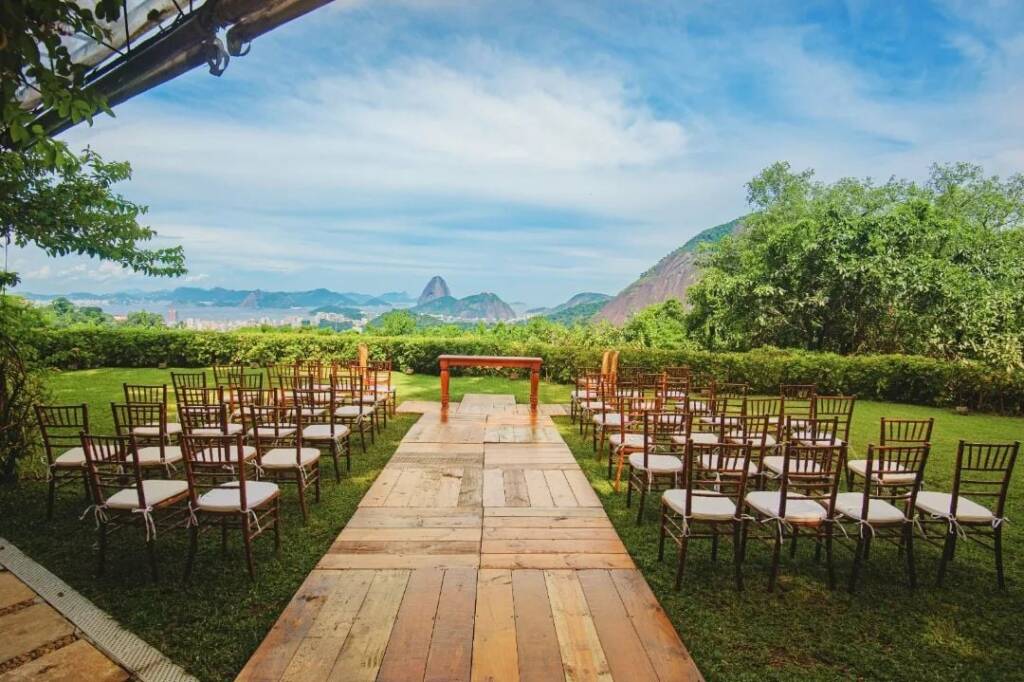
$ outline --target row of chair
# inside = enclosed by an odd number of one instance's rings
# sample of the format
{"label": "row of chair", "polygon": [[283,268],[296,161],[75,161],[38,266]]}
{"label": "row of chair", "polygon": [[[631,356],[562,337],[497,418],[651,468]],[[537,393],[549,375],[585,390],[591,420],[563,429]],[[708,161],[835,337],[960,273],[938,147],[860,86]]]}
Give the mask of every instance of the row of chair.
{"label": "row of chair", "polygon": [[[168,420],[167,385],[123,385],[125,403],[111,403],[116,435],[97,435],[90,430],[88,405],[36,406],[49,472],[48,517],[52,516],[57,487],[80,477],[84,481],[99,536],[98,572],[104,571],[107,536],[125,525],[144,526],[153,577],[158,576],[154,541],[158,529],[190,528],[191,537],[187,574],[191,571],[199,531],[211,524],[222,527],[222,543],[226,543],[228,528],[241,529],[249,572],[254,575],[251,546],[254,539],[271,528],[279,547],[279,484],[295,483],[304,521],[307,517],[306,492],[312,487],[319,502],[321,450],[327,450],[333,459],[336,480],[340,480],[339,454],[351,468],[349,434],[358,427],[365,451],[365,433],[382,429],[397,397],[390,381],[390,366],[358,367],[334,365],[313,375],[307,362],[253,372],[247,368],[222,373],[227,384],[208,383],[205,373],[172,373],[178,422]],[[255,376],[270,376],[266,389]],[[177,477],[183,465],[184,479]]]}

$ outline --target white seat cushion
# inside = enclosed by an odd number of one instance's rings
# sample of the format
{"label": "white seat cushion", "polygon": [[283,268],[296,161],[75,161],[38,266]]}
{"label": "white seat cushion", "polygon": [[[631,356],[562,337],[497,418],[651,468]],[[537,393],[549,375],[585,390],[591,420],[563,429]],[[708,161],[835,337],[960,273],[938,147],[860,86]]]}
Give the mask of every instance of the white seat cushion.
{"label": "white seat cushion", "polygon": [[145,466],[160,465],[166,463],[173,464],[179,462],[183,459],[181,448],[177,446],[164,446],[164,453],[165,459],[161,461],[160,454],[160,447],[156,446],[146,446],[138,449],[139,460],[141,465]]}
{"label": "white seat cushion", "polygon": [[808,437],[802,437],[798,434],[794,434],[794,438],[800,445],[821,446],[835,446],[840,447],[846,445],[845,441],[837,437],[834,441],[828,438],[821,438],[815,439]]}
{"label": "white seat cushion", "polygon": [[571,397],[576,400],[590,399],[596,397],[597,393],[596,391],[586,390],[573,390],[571,393]]}
{"label": "white seat cushion", "polygon": [[[258,429],[260,440],[271,440],[277,438],[286,438],[294,435],[296,431],[295,425],[291,424],[278,424],[276,430],[274,424],[261,424]],[[251,428],[246,434],[251,437],[256,437],[256,428]]]}
{"label": "white seat cushion", "polygon": [[[295,448],[274,448],[263,454],[261,460],[264,469],[291,469],[295,468],[299,465],[297,460]],[[304,448],[300,449],[301,459],[301,466],[306,466],[316,461],[320,456],[320,451],[315,448]]]}
{"label": "white seat cushion", "polygon": [[[719,521],[727,521],[736,518],[736,507],[734,502],[726,496],[712,491],[702,491],[692,497],[691,518],[700,520]],[[662,502],[681,515],[685,515],[687,491],[680,489],[666,490],[662,497]]]}
{"label": "white seat cushion", "polygon": [[349,433],[349,429],[347,426],[338,424],[334,425],[334,436],[331,435],[331,425],[327,424],[315,424],[303,428],[302,438],[309,440],[337,440],[346,437]]}
{"label": "white seat cushion", "polygon": [[647,471],[654,473],[677,473],[681,472],[683,468],[682,461],[677,457],[669,455],[648,455],[647,460],[647,467],[644,466],[644,452],[630,454],[629,459],[630,466],[636,469]]}
{"label": "white seat cushion", "polygon": [[[873,477],[885,484],[905,484],[909,485],[913,484],[916,479],[916,473],[907,471],[893,462],[884,462],[884,469],[881,473],[877,470],[873,472]],[[849,460],[846,467],[852,472],[862,477],[866,477],[867,471],[867,460]],[[874,465],[876,467],[880,465],[877,460]]]}
{"label": "white seat cushion", "polygon": [[[786,502],[785,520],[790,523],[815,525],[825,520],[827,516],[827,510],[815,500],[807,499],[804,495],[796,493],[790,493]],[[772,517],[780,516],[781,491],[754,491],[747,494],[745,499],[747,504],[761,514]]]}
{"label": "white seat cushion", "polygon": [[[625,445],[628,447],[642,448],[644,444],[644,435],[641,433],[625,433]],[[610,444],[616,448],[620,446],[622,439],[622,434],[618,433],[614,433],[609,435],[608,439]]]}
{"label": "white seat cushion", "polygon": [[586,400],[581,402],[581,407],[590,410],[600,410],[604,408],[604,402],[599,400]]}
{"label": "white seat cushion", "polygon": [[360,402],[364,404],[375,404],[386,400],[386,396],[378,395],[374,393],[366,393],[361,396]]}
{"label": "white seat cushion", "polygon": [[[762,443],[762,439],[760,434],[752,434],[745,440],[753,447],[760,447]],[[742,433],[735,432],[727,436],[727,441],[735,443],[743,443]],[[764,434],[764,446],[773,446],[777,445],[777,441],[774,435],[770,434]]]}
{"label": "white seat cushion", "polygon": [[[702,432],[692,432],[690,435],[690,439],[696,444],[712,445],[718,443],[718,435],[714,433]],[[675,444],[685,445],[687,442],[687,437],[683,435],[675,435],[670,438]]]}
{"label": "white seat cushion", "polygon": [[298,411],[304,417],[317,417],[326,413],[328,408],[322,407],[304,407],[297,409],[293,408],[292,412]]}
{"label": "white seat cushion", "polygon": [[[904,514],[896,507],[887,501],[878,499],[870,499],[869,504],[867,521],[872,524],[899,524],[906,520]],[[854,520],[862,520],[863,493],[859,492],[838,493],[836,500],[836,511]]]}
{"label": "white seat cushion", "polygon": [[[256,454],[256,447],[248,445],[243,445],[242,448],[243,457],[246,461],[252,459]],[[208,450],[211,452],[211,456],[215,456],[217,452],[216,449],[200,449],[198,459],[201,461],[209,461],[209,458],[203,456]],[[237,454],[236,449],[233,444],[230,451],[232,460],[233,462]]]}
{"label": "white seat cushion", "polygon": [[[952,501],[952,495],[948,493],[922,491],[917,495],[916,506],[917,510],[936,516],[949,518]],[[961,523],[991,523],[994,518],[993,513],[985,507],[960,495],[958,499],[956,520]]]}
{"label": "white seat cushion", "polygon": [[[739,465],[743,461],[738,458],[723,458],[719,464],[719,457],[713,455],[701,455],[698,460],[701,468],[707,470],[716,470],[720,466],[724,467],[721,471],[728,472],[739,471]],[[758,472],[757,462],[751,461],[748,464],[748,475],[756,475]]]}
{"label": "white seat cushion", "polygon": [[[240,484],[237,480],[224,484],[201,495],[198,500],[199,510],[220,512],[241,511]],[[258,507],[274,497],[278,492],[278,486],[272,482],[260,481],[245,481],[245,488],[247,498],[246,502],[249,509]]]}
{"label": "white seat cushion", "polygon": [[[821,466],[816,462],[805,459],[803,460],[793,460],[790,465],[791,468],[790,472],[796,474],[821,473]],[[784,464],[784,456],[771,455],[763,458],[763,465],[765,469],[778,475],[782,475]]]}
{"label": "white seat cushion", "polygon": [[71,468],[80,467],[85,464],[85,456],[83,448],[79,447],[75,447],[66,451],[54,459],[54,467]]}
{"label": "white seat cushion", "polygon": [[[623,423],[622,415],[615,413],[603,413],[592,416],[595,424],[606,426],[617,426]],[[625,419],[625,423],[629,423],[628,415]]]}
{"label": "white seat cushion", "polygon": [[739,417],[733,416],[703,416],[699,418],[702,423],[712,425],[718,425],[724,422],[727,426],[732,425],[737,425],[740,421]]}
{"label": "white seat cushion", "polygon": [[367,417],[373,415],[373,409],[359,405],[345,405],[335,409],[335,416],[342,418],[349,418],[354,419],[360,417]]}
{"label": "white seat cushion", "polygon": [[[188,491],[188,485],[186,481],[172,480],[148,479],[142,482],[146,503],[150,506],[156,506]],[[139,508],[139,502],[137,490],[133,487],[119,491],[107,499],[106,506],[115,509],[134,509]]]}
{"label": "white seat cushion", "polygon": [[[152,425],[150,426],[140,426],[132,429],[132,433],[137,436],[150,437],[155,437],[160,435],[159,425]],[[170,422],[166,424],[166,435],[176,435],[182,433],[182,427],[180,423]]]}
{"label": "white seat cushion", "polygon": [[213,427],[205,427],[197,428],[192,430],[192,435],[208,436],[211,435],[235,435],[241,433],[243,429],[242,425],[237,423],[227,423],[227,431],[223,431],[219,428]]}

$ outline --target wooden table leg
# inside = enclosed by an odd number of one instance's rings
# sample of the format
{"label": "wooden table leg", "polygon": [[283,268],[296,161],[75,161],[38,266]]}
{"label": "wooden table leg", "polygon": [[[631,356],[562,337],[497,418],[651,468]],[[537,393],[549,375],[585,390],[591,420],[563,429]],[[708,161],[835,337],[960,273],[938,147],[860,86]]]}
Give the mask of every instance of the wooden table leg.
{"label": "wooden table leg", "polygon": [[441,407],[442,417],[446,417],[448,413],[449,403],[449,370],[446,363],[441,366]]}
{"label": "wooden table leg", "polygon": [[539,367],[533,367],[531,370],[531,375],[530,380],[531,384],[530,401],[531,413],[536,414],[538,409],[539,377]]}

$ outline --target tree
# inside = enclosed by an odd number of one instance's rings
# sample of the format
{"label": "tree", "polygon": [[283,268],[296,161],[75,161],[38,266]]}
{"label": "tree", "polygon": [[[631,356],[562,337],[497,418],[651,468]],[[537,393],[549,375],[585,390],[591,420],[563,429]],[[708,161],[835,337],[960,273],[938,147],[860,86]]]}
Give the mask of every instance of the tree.
{"label": "tree", "polygon": [[412,334],[417,329],[417,319],[414,314],[406,310],[392,310],[381,315],[374,319],[370,325],[373,333],[385,336],[400,336]]}
{"label": "tree", "polygon": [[162,328],[166,326],[163,316],[157,313],[145,311],[133,311],[127,315],[124,324],[125,326],[151,328]]}
{"label": "tree", "polygon": [[677,349],[682,347],[695,345],[689,340],[686,324],[686,313],[679,299],[670,299],[662,303],[653,305],[636,312],[622,328],[624,340],[649,348]]}
{"label": "tree", "polygon": [[742,232],[703,249],[699,261],[704,275],[688,292],[687,328],[708,347],[740,350],[765,345],[837,352],[902,352],[953,358],[975,358],[1006,367],[1024,366],[1024,222],[1024,177],[1017,175],[1005,181],[984,175],[981,168],[967,164],[934,167],[925,185],[893,179],[879,186],[869,180],[844,179],[829,185],[813,181],[811,172],[793,173],[787,164],[774,164],[749,183],[749,197],[755,211],[745,219]]}

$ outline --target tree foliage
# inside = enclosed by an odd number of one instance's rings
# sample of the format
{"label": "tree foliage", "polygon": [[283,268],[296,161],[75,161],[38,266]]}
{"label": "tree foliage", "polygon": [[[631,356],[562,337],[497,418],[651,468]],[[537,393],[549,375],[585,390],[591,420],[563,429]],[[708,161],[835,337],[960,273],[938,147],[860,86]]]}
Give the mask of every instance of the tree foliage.
{"label": "tree foliage", "polygon": [[814,181],[812,172],[794,173],[787,163],[777,163],[748,183],[748,198],[755,211],[745,219],[742,233],[705,248],[700,258],[704,277],[689,291],[687,325],[694,337],[710,348],[742,350],[767,345],[844,353],[884,352],[930,355],[950,359],[978,359],[1004,367],[1022,367],[1024,354],[1024,176],[1016,175],[1003,181],[968,163],[933,167],[926,185],[893,179],[881,185],[868,180],[844,179],[830,185]]}

